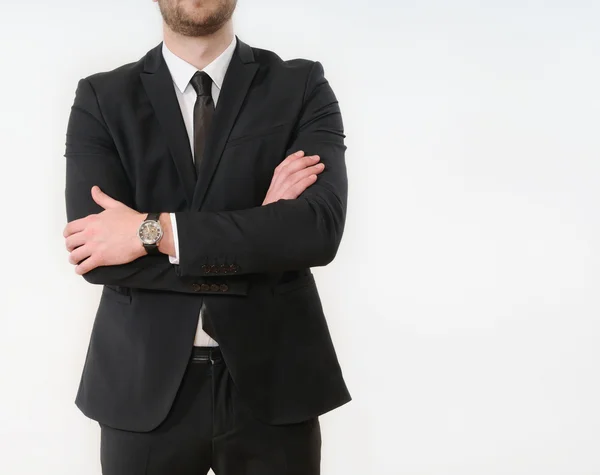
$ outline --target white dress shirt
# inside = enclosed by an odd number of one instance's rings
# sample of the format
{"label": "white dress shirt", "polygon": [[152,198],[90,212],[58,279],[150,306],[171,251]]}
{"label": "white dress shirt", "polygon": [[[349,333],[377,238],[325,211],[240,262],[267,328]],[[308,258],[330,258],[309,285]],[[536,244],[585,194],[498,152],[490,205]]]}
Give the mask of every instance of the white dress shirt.
{"label": "white dress shirt", "polygon": [[[190,81],[193,76],[199,69],[177,56],[167,48],[163,41],[162,53],[171,75],[190,143],[190,147],[194,160],[193,125],[193,113],[197,95]],[[234,52],[236,44],[235,35],[229,46],[214,60],[202,70],[208,74],[212,80],[211,94],[215,107],[217,103],[224,78]],[[208,335],[202,328],[202,310],[201,310],[194,342],[194,346],[217,346],[217,342]],[[175,257],[169,255],[169,259],[172,264],[179,264],[179,249],[176,218],[174,213],[170,213],[174,243],[176,253]]]}

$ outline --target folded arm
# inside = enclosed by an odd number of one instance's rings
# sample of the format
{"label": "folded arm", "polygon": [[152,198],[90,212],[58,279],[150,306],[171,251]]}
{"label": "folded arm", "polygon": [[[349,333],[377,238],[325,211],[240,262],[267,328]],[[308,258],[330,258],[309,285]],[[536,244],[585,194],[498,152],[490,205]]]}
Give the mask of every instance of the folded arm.
{"label": "folded arm", "polygon": [[306,155],[318,154],[325,168],[317,180],[296,199],[282,199],[262,206],[239,211],[205,212],[184,211],[176,213],[177,230],[180,256],[177,272],[179,276],[210,275],[224,267],[233,269],[236,274],[285,271],[325,265],[333,260],[340,244],[344,227],[347,202],[347,181],[343,124],[338,102],[329,84],[325,78],[322,65],[315,61],[306,85],[304,106],[288,153],[294,150],[303,150]]}
{"label": "folded arm", "polygon": [[[98,185],[107,194],[135,210],[132,187],[100,111],[94,90],[88,80],[83,79],[79,81],[67,128],[66,143],[66,184],[65,195],[67,220],[71,222],[104,211],[92,198],[91,190],[94,185]],[[84,278],[91,283],[160,290],[167,290],[190,293],[194,292],[190,280],[182,279],[175,271],[167,256],[155,256],[144,255],[127,264],[99,266],[84,274]]]}
{"label": "folded arm", "polygon": [[[315,62],[308,77],[303,106],[288,153],[298,149],[302,151],[290,155],[276,167],[272,183],[262,206],[238,211],[208,212],[185,211],[175,213],[180,258],[178,265],[172,265],[166,256],[147,256],[134,236],[143,215],[135,210],[132,187],[101,114],[92,85],[86,80],[80,80],[67,132],[67,177],[66,196],[68,224],[65,233],[68,248],[72,246],[70,259],[89,282],[140,288],[195,292],[194,279],[215,274],[241,274],[285,271],[325,265],[332,261],[340,244],[345,222],[347,187],[343,126],[340,110],[334,94],[324,77],[321,63]],[[170,213],[161,213],[161,220],[166,232],[158,249],[171,256],[176,255]],[[97,184],[104,191],[94,188],[93,197],[89,191]]]}

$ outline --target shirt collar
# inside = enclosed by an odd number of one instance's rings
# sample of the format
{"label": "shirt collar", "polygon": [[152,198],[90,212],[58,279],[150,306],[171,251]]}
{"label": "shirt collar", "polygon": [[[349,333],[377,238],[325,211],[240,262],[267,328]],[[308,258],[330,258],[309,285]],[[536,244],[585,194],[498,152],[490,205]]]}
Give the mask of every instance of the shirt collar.
{"label": "shirt collar", "polygon": [[[191,79],[198,69],[194,66],[179,57],[169,50],[163,40],[162,53],[173,80],[179,89],[183,94]],[[235,50],[236,42],[236,36],[234,35],[233,39],[229,46],[216,58],[202,70],[208,74],[216,86],[221,90],[225,75],[232,57]]]}

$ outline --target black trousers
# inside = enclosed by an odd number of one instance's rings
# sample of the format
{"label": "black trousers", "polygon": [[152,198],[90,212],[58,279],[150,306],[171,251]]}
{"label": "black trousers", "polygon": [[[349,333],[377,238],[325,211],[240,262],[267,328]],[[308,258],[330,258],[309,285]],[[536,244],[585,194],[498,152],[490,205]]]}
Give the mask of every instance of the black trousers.
{"label": "black trousers", "polygon": [[183,381],[167,419],[151,432],[132,432],[117,429],[101,424],[101,440],[100,455],[103,475],[206,475],[211,467],[216,475],[316,475],[320,474],[321,440],[320,424],[318,418],[295,424],[283,425],[269,425],[255,419],[239,396],[218,348],[194,347]]}

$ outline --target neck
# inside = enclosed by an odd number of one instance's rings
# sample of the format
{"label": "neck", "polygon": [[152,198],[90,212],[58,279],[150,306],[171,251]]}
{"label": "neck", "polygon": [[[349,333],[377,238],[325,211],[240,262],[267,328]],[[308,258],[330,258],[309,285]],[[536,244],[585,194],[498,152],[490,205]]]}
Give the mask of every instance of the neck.
{"label": "neck", "polygon": [[177,56],[201,70],[219,56],[229,45],[233,39],[234,34],[232,21],[230,20],[220,29],[216,32],[210,35],[199,37],[190,37],[181,35],[173,31],[163,22],[163,39],[166,46]]}

